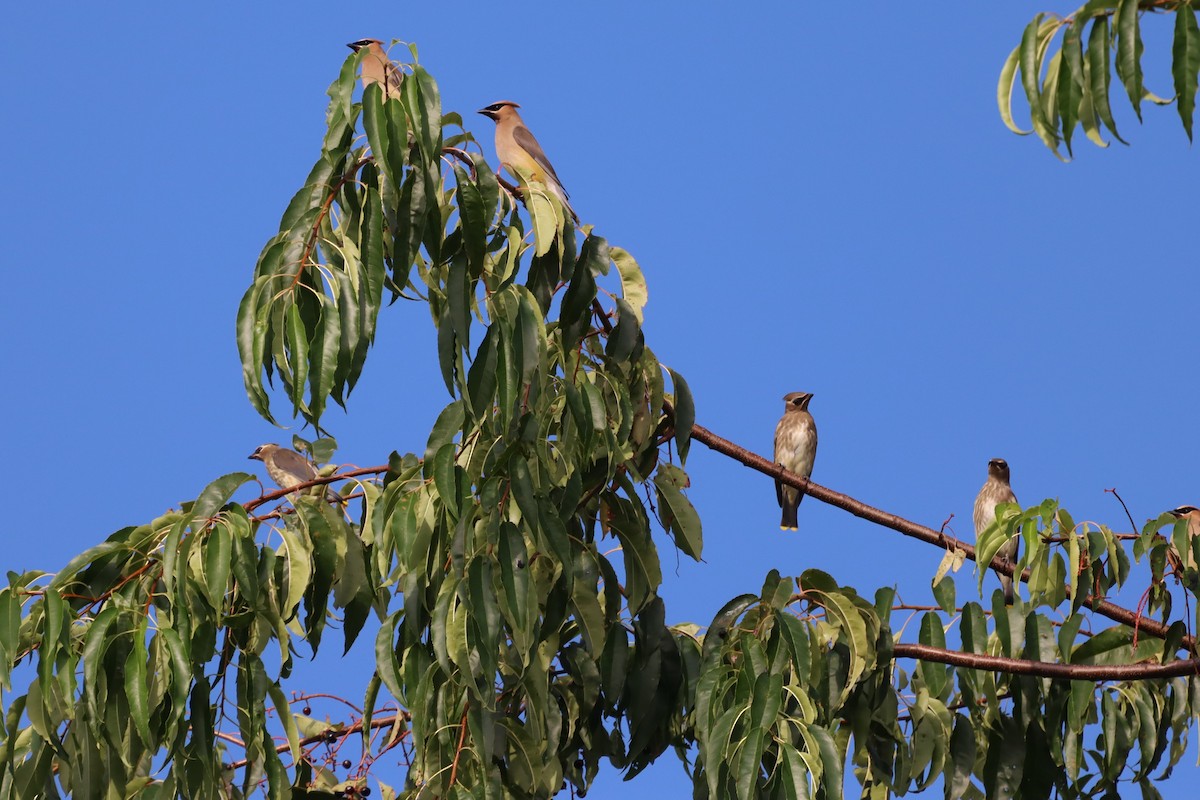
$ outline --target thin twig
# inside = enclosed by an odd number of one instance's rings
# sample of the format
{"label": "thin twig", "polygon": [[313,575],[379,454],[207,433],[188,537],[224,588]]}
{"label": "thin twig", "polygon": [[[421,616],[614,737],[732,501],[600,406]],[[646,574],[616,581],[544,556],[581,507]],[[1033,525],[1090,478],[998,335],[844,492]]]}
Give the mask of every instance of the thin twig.
{"label": "thin twig", "polygon": [[1104,489],[1105,493],[1111,493],[1118,500],[1125,512],[1130,522],[1132,530],[1136,531],[1138,528],[1126,504],[1117,491],[1115,487],[1108,489]]}

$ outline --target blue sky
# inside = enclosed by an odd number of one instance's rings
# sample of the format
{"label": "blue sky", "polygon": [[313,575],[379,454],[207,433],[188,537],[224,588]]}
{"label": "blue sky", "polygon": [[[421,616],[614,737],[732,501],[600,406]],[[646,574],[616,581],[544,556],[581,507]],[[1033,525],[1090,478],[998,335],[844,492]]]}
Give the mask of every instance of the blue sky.
{"label": "blue sky", "polygon": [[[495,99],[517,100],[587,223],[638,258],[650,284],[646,339],[659,358],[688,377],[701,425],[767,455],[784,392],[810,390],[821,442],[814,480],[934,528],[953,513],[950,530],[969,539],[971,504],[992,456],[1009,460],[1016,495],[1027,504],[1057,496],[1075,516],[1129,529],[1106,487],[1120,490],[1138,522],[1182,503],[1198,504],[1195,333],[1189,310],[1200,283],[1194,264],[1196,157],[1172,108],[1147,107],[1141,127],[1117,98],[1118,121],[1131,145],[1099,150],[1079,137],[1075,163],[1061,165],[1033,138],[1012,136],[999,121],[994,98],[999,66],[1036,10],[1074,7],[1072,4],[740,4],[683,6],[536,4],[526,6],[375,4],[349,11],[331,4],[100,5],[28,4],[8,8],[0,42],[7,124],[0,126],[0,159],[8,188],[0,225],[6,248],[1,416],[9,422],[3,479],[15,501],[4,519],[5,568],[54,568],[122,526],[143,522],[195,495],[213,477],[244,468],[256,444],[290,438],[260,419],[245,399],[234,340],[234,315],[259,251],[318,153],[328,87],[355,38],[412,40],[440,86],[444,109],[461,111],[491,157],[491,123],[470,113]],[[693,499],[705,520],[705,564],[680,561],[664,588],[671,620],[707,623],[726,598],[760,588],[764,573],[820,567],[865,592],[895,584],[908,602],[926,602],[939,552],[809,499],[800,509],[800,533],[781,535],[770,481],[697,445],[689,461]],[[340,442],[339,463],[380,464],[391,450],[420,452],[443,396],[426,308],[402,303],[384,311],[377,345],[348,407],[325,420]],[[591,796],[647,797],[680,789],[680,770],[670,755],[630,786],[605,779]],[[1194,744],[1162,794],[1180,799],[1199,776]],[[1163,20],[1146,20],[1147,57],[1163,53]],[[1172,94],[1166,68],[1151,60],[1146,83],[1160,95]]]}

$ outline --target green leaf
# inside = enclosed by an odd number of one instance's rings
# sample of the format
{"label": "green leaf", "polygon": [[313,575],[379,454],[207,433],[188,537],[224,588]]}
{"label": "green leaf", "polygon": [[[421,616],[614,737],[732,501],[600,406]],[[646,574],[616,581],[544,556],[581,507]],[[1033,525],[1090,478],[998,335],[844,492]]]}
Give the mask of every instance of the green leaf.
{"label": "green leaf", "polygon": [[476,278],[482,274],[485,266],[486,237],[493,207],[486,208],[478,187],[469,177],[467,171],[456,162],[453,167],[456,180],[456,191],[460,216],[460,223],[467,262],[471,275]]}
{"label": "green leaf", "polygon": [[1070,658],[1070,663],[1109,663],[1103,660],[1095,661],[1101,656],[1114,650],[1124,650],[1133,642],[1133,631],[1124,627],[1115,627],[1104,630],[1088,639],[1075,649]]}
{"label": "green leaf", "polygon": [[269,410],[269,399],[262,382],[267,325],[256,313],[263,291],[273,279],[266,277],[256,279],[243,296],[238,309],[236,322],[237,342],[245,390],[253,408],[270,423],[276,424]]}
{"label": "green leaf", "polygon": [[468,373],[467,392],[473,417],[477,421],[481,421],[491,413],[496,399],[498,350],[502,345],[496,342],[502,337],[502,326],[494,322],[487,330]]}
{"label": "green leaf", "polygon": [[801,756],[796,749],[788,744],[784,744],[779,748],[783,757],[780,784],[784,800],[809,800],[808,771]]}
{"label": "green leaf", "polygon": [[943,574],[955,563],[961,563],[961,555],[957,559],[955,555],[962,552],[957,550],[947,550],[935,577],[935,582],[932,588],[935,600],[946,614],[951,615],[956,612],[956,587],[954,579]]}
{"label": "green leaf", "polygon": [[1044,46],[1060,23],[1056,20],[1042,21],[1046,14],[1038,14],[1026,28],[1022,37],[1019,57],[1022,83],[1030,109],[1033,128],[1045,145],[1057,155],[1058,139],[1055,131],[1045,116],[1040,91],[1040,76]]}
{"label": "green leaf", "polygon": [[594,273],[600,263],[608,263],[608,247],[606,241],[600,237],[590,236],[585,240],[570,283],[562,301],[559,320],[563,330],[563,342],[564,346],[573,348],[586,332],[591,315],[591,305],[597,290]]}
{"label": "green leaf", "polygon": [[682,375],[668,367],[667,370],[671,377],[674,397],[674,422],[676,446],[681,462],[685,463],[690,446],[691,433],[695,423],[695,408],[693,398],[689,387]]}
{"label": "green leaf", "polygon": [[130,714],[134,727],[142,741],[149,750],[158,746],[151,732],[150,725],[149,691],[147,680],[147,668],[148,654],[146,646],[147,620],[143,618],[133,632],[131,639],[131,646],[124,665],[124,688]]}
{"label": "green leaf", "polygon": [[1007,57],[1001,71],[997,88],[997,101],[1002,121],[1009,130],[1019,135],[1029,135],[1033,130],[1025,130],[1016,125],[1013,115],[1012,104],[1012,96],[1021,55],[1022,49],[1019,44]]}
{"label": "green leaf", "polygon": [[1200,72],[1200,28],[1197,24],[1195,11],[1188,5],[1181,5],[1175,9],[1175,18],[1174,37],[1172,47],[1172,72],[1178,107],[1178,111],[1189,140],[1193,139],[1193,126],[1198,79]]}
{"label": "green leaf", "polygon": [[257,481],[256,476],[242,472],[235,472],[223,476],[208,484],[197,499],[191,509],[194,519],[203,522],[217,516],[218,511],[227,504],[235,491],[244,484]]}
{"label": "green leaf", "polygon": [[685,472],[674,465],[662,463],[652,479],[659,493],[660,505],[671,512],[663,522],[670,530],[677,547],[695,560],[700,561],[703,542],[700,518],[691,503],[683,493],[683,489],[690,485],[690,480]]}
{"label": "green leaf", "polygon": [[1109,103],[1110,67],[1109,53],[1110,33],[1108,18],[1104,16],[1098,16],[1093,23],[1089,37],[1087,52],[1089,83],[1087,94],[1095,113],[1117,140],[1126,143],[1117,131]]}
{"label": "green leaf", "polygon": [[1139,121],[1142,119],[1140,105],[1145,92],[1143,85],[1143,76],[1140,63],[1143,49],[1139,26],[1139,0],[1120,0],[1116,13],[1117,33],[1117,68]]}
{"label": "green leaf", "polygon": [[545,256],[554,246],[557,235],[564,225],[563,210],[556,198],[552,198],[544,183],[532,180],[529,171],[514,165],[523,198],[531,219],[531,225],[535,239],[534,251],[536,256]]}
{"label": "green leaf", "polygon": [[401,612],[393,612],[382,625],[376,636],[375,645],[376,673],[393,697],[403,702],[406,695],[404,688],[399,662],[394,644],[396,638],[398,625],[401,620]]}
{"label": "green leaf", "polygon": [[464,408],[461,400],[456,400],[445,407],[439,415],[428,438],[424,458],[424,478],[433,478],[434,458],[437,453],[444,445],[453,441],[462,428],[464,420]]}
{"label": "green leaf", "polygon": [[618,311],[618,322],[606,339],[605,354],[608,359],[617,362],[628,362],[643,340],[639,324],[634,315],[632,310],[622,298],[616,300]]}
{"label": "green leaf", "polygon": [[758,602],[760,597],[752,594],[742,594],[729,601],[720,609],[711,622],[704,638],[703,655],[706,659],[718,651],[723,645],[729,634],[730,629],[746,610]]}
{"label": "green leaf", "polygon": [[472,296],[466,259],[456,257],[450,263],[446,286],[446,291],[450,317],[455,338],[459,346],[464,349],[469,349],[471,321],[470,309]]}
{"label": "green leaf", "polygon": [[1021,783],[1026,755],[1026,744],[1016,721],[1003,716],[989,733],[983,779],[987,794],[988,800],[1010,800],[1016,796]]}
{"label": "green leaf", "polygon": [[644,275],[639,265],[628,252],[619,247],[609,247],[609,255],[616,266],[620,277],[622,289],[622,298],[628,303],[636,317],[639,325],[644,324],[643,310],[648,301],[648,289]]}
{"label": "green leaf", "polygon": [[1066,27],[1061,48],[1061,63],[1057,88],[1058,113],[1061,118],[1061,131],[1068,154],[1072,153],[1072,138],[1074,130],[1080,119],[1084,74],[1081,38],[1081,26],[1077,21]]}
{"label": "green leaf", "polygon": [[842,760],[839,750],[832,737],[826,729],[818,725],[808,725],[806,733],[817,741],[822,769],[822,784],[827,798],[837,798],[842,796],[842,787],[843,779]]}
{"label": "green leaf", "polygon": [[308,538],[290,527],[285,526],[277,530],[283,541],[284,567],[281,586],[282,594],[279,605],[280,614],[285,621],[290,621],[295,615],[309,585],[312,575],[312,548]]}
{"label": "green leaf", "polygon": [[965,796],[967,790],[971,785],[971,777],[976,759],[976,742],[970,719],[957,713],[954,717],[954,724],[949,744],[950,763],[945,775],[945,800],[954,800]]}
{"label": "green leaf", "polygon": [[231,568],[233,537],[229,530],[223,525],[217,525],[210,530],[205,541],[203,551],[204,559],[205,593],[214,611],[221,612],[224,607],[224,598],[228,587]]}

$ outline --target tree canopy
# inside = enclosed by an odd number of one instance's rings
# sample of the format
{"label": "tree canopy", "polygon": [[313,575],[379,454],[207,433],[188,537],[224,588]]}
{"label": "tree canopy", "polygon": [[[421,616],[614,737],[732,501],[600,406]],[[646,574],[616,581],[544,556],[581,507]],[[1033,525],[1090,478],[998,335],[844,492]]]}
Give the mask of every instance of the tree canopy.
{"label": "tree canopy", "polygon": [[[435,81],[412,57],[395,98],[370,85],[355,99],[361,53],[349,56],[329,90],[327,130],[318,159],[265,246],[238,311],[237,339],[248,397],[273,422],[283,406],[318,433],[295,444],[323,463],[337,454],[321,423],[331,401],[345,407],[366,363],[386,301],[407,313],[424,302],[437,332],[437,360],[448,401],[425,441],[375,467],[328,472],[292,504],[283,489],[248,503],[230,502],[250,474],[217,477],[195,500],[144,525],[122,529],[53,573],[13,574],[0,595],[0,685],[5,693],[0,789],[5,796],[241,797],[260,791],[269,796],[545,797],[564,790],[583,796],[602,767],[635,777],[660,756],[684,758],[699,797],[842,797],[849,773],[873,799],[943,784],[948,797],[1106,796],[1128,781],[1152,798],[1155,780],[1179,762],[1197,709],[1195,644],[1175,580],[1192,598],[1200,578],[1193,567],[1166,575],[1169,549],[1200,557],[1186,523],[1164,514],[1124,533],[1075,519],[1054,501],[1001,509],[999,522],[973,546],[794,475],[702,426],[685,378],[657,359],[642,328],[650,288],[634,257],[573,220],[537,182],[506,183],[487,162],[459,114],[442,110]],[[703,555],[701,520],[688,498],[687,456],[696,442],[859,516],[946,552],[933,581],[937,606],[921,609],[915,643],[905,644],[894,587],[862,592],[814,569],[789,577],[772,571],[702,626],[674,618],[661,597],[663,540],[688,559]],[[295,658],[316,652],[335,629],[342,649],[372,647],[376,667],[357,711],[338,724],[320,721],[288,694]],[[982,594],[987,568],[960,585],[954,578],[967,560],[1018,575],[1024,585],[1014,607]],[[1146,583],[1144,607],[1127,610],[1104,598],[1132,580]],[[1016,64],[1037,76],[1046,42],[1038,19],[1031,62],[1023,41]],[[1105,8],[1129,31],[1127,3],[1084,6],[1106,32]],[[403,787],[383,784],[377,769],[391,759],[406,763]],[[1017,570],[994,556],[1012,535],[1023,543]],[[349,776],[331,768],[330,751],[355,758]],[[339,487],[349,511],[323,499],[326,484]],[[372,644],[358,638],[373,615],[380,631]]]}

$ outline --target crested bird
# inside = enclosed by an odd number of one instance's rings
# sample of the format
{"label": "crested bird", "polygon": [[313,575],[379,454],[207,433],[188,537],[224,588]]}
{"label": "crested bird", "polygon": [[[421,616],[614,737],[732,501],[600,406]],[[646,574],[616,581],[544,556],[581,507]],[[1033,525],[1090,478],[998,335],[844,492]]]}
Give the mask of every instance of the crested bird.
{"label": "crested bird", "polygon": [[[975,501],[973,519],[977,540],[996,520],[996,505],[1000,503],[1018,503],[1010,484],[1010,469],[1005,459],[995,458],[988,461],[988,476]],[[1018,551],[1019,539],[1014,536],[997,551],[996,555],[1003,559],[1006,564],[1011,564],[1015,561]],[[1004,593],[1004,605],[1012,605],[1014,601],[1014,581],[1013,576],[997,573]]]}
{"label": "crested bird", "polygon": [[[304,456],[290,449],[284,448],[276,444],[262,444],[247,458],[263,462],[270,477],[280,488],[285,489],[314,480],[318,477],[317,470]],[[325,497],[332,502],[342,503],[344,499],[330,488],[326,488]],[[288,499],[294,504],[299,496],[299,492],[288,493]]]}
{"label": "crested bird", "polygon": [[[785,413],[776,426],[774,441],[774,460],[791,472],[808,479],[812,474],[817,446],[817,431],[814,420],[807,408],[814,394],[805,392],[791,392],[784,396]],[[781,530],[798,530],[797,509],[804,495],[804,491],[775,480],[777,500],[782,510]]]}
{"label": "crested bird", "polygon": [[388,57],[380,40],[369,38],[364,38],[346,45],[356,53],[364,49],[368,51],[361,64],[361,76],[364,88],[371,84],[380,84],[386,98],[399,98],[401,94],[401,85],[404,75]]}
{"label": "crested bird", "polygon": [[578,225],[580,219],[569,202],[569,196],[537,140],[526,126],[517,110],[520,106],[512,101],[497,101],[477,112],[496,122],[495,145],[498,158],[502,166],[520,180],[515,168],[519,168],[529,174],[530,178],[543,184],[558,198],[564,208]]}
{"label": "crested bird", "polygon": [[[1196,569],[1198,566],[1194,558],[1190,546],[1186,553],[1180,553],[1171,538],[1167,552],[1167,560],[1181,578],[1185,570],[1189,568]],[[1200,509],[1189,505],[1182,505],[1168,512],[1178,519],[1186,519],[1188,523],[1189,545],[1191,540],[1200,535]]]}

